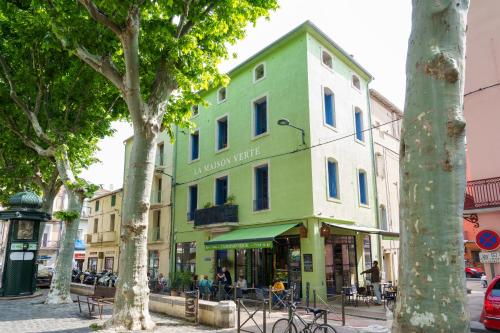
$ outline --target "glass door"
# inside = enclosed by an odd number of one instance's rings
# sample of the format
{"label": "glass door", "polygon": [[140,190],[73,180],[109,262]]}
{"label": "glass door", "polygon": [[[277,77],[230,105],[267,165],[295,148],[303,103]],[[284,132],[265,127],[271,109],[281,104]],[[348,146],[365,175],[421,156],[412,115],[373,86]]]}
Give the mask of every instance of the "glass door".
{"label": "glass door", "polygon": [[325,256],[327,291],[328,294],[337,294],[341,292],[343,287],[351,287],[358,284],[357,274],[355,236],[351,236],[331,235],[325,242]]}

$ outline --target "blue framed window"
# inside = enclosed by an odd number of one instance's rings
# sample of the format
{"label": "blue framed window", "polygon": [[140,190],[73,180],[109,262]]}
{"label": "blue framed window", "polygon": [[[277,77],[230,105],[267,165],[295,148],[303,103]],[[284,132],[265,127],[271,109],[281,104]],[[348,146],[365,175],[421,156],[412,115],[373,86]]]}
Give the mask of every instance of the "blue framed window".
{"label": "blue framed window", "polygon": [[360,204],[367,205],[368,205],[368,201],[367,184],[367,179],[366,172],[365,172],[361,170],[359,171],[358,172],[358,178],[359,192],[359,196]]}
{"label": "blue framed window", "polygon": [[254,209],[255,211],[264,210],[269,208],[269,184],[268,165],[263,165],[255,168],[255,192]]}
{"label": "blue framed window", "polygon": [[264,98],[257,101],[254,104],[254,136],[257,136],[263,134],[267,132],[267,98]]}
{"label": "blue framed window", "polygon": [[356,139],[360,141],[364,141],[364,134],[363,129],[364,131],[362,112],[359,108],[355,108],[355,125],[356,135]]}
{"label": "blue framed window", "polygon": [[191,160],[197,160],[199,157],[199,132],[197,131],[191,134]]}
{"label": "blue framed window", "polygon": [[327,166],[328,180],[328,196],[331,198],[338,198],[338,163],[333,160],[328,160]]}
{"label": "blue framed window", "polygon": [[227,202],[228,192],[228,178],[229,177],[225,176],[224,177],[216,178],[215,183],[215,205],[222,205],[226,203]]}
{"label": "blue framed window", "polygon": [[324,107],[325,119],[325,123],[333,127],[336,127],[335,118],[335,110],[334,99],[334,95],[329,89],[325,89],[324,92]]}
{"label": "blue framed window", "polygon": [[224,118],[217,120],[217,150],[221,150],[227,147],[228,143],[228,121],[227,117],[224,117]]}
{"label": "blue framed window", "polygon": [[188,214],[188,221],[194,220],[195,211],[197,210],[198,190],[198,186],[196,185],[192,185],[190,186],[189,187],[189,196],[188,209],[189,207]]}

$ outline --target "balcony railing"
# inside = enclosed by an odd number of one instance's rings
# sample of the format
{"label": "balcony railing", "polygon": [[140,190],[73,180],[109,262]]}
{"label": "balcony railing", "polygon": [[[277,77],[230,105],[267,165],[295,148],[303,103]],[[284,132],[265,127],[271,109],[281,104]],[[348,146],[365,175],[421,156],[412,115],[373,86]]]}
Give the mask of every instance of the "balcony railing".
{"label": "balcony railing", "polygon": [[209,227],[234,224],[235,226],[238,222],[238,205],[221,205],[197,210],[194,215],[194,226],[203,228],[204,227]]}
{"label": "balcony railing", "polygon": [[495,178],[481,179],[480,180],[468,181],[467,184],[464,203],[464,210],[468,210],[489,208],[500,207],[500,176]]}

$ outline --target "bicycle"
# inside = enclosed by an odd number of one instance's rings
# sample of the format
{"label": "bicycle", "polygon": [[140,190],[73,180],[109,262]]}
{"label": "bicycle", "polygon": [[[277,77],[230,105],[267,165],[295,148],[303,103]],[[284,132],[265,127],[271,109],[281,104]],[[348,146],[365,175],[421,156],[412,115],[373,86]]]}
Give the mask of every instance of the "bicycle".
{"label": "bicycle", "polygon": [[[305,309],[307,313],[311,312],[314,316],[313,321],[306,321],[296,314],[296,303],[287,302],[287,307],[290,307],[291,311],[291,315],[290,318],[281,318],[275,322],[272,329],[272,333],[338,333],[331,325],[323,323],[318,323],[317,321],[325,316],[328,311],[323,309],[318,309],[307,307]],[[297,330],[297,326],[294,321],[304,327],[299,331]]]}
{"label": "bicycle", "polygon": [[394,312],[394,310],[396,302],[396,292],[386,292],[386,293],[384,296],[384,297],[386,301],[386,307],[392,312]]}

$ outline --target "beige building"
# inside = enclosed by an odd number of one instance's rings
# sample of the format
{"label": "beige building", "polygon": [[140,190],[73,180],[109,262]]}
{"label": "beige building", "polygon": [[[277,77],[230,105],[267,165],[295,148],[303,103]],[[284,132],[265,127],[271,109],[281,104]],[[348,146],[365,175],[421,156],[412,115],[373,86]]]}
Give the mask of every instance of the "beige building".
{"label": "beige building", "polygon": [[88,219],[88,226],[85,238],[86,244],[85,261],[83,267],[84,270],[95,271],[99,272],[105,269],[117,272],[118,268],[120,224],[121,219],[122,189],[112,191],[100,190],[96,194],[89,202],[90,209]]}
{"label": "beige building", "polygon": [[[379,223],[379,228],[386,231],[397,233],[399,232],[399,156],[400,134],[403,114],[401,110],[375,90],[370,89],[371,116],[373,131],[373,137],[375,160]],[[391,281],[397,284],[398,278],[399,239],[395,237],[394,238],[382,236],[381,248],[383,277],[385,281]]]}

